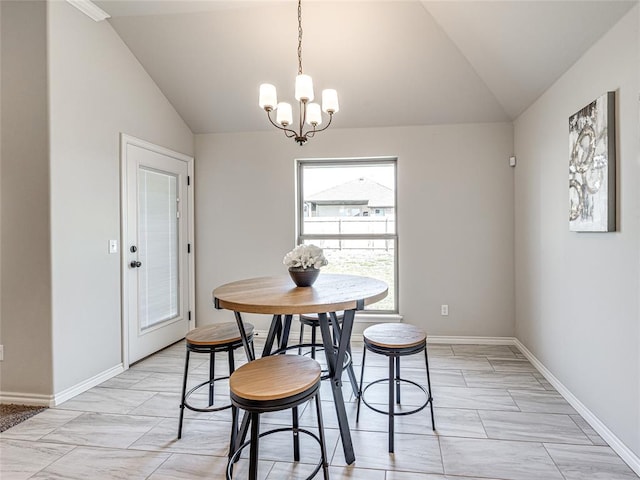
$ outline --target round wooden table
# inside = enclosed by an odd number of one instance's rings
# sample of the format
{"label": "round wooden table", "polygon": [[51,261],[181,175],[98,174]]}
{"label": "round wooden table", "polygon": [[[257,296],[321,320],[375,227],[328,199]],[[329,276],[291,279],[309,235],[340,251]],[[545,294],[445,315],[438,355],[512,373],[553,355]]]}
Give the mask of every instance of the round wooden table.
{"label": "round wooden table", "polygon": [[324,313],[346,310],[361,309],[386,297],[388,292],[388,287],[386,283],[376,279],[361,276],[321,273],[312,287],[296,287],[288,275],[255,278],[237,281],[220,286],[213,291],[215,307],[247,313],[268,314],[291,314]]}
{"label": "round wooden table", "polygon": [[[388,293],[388,286],[385,282],[368,277],[349,275],[321,273],[312,287],[297,287],[288,275],[255,278],[237,281],[220,286],[213,290],[214,307],[234,311],[239,327],[243,326],[241,313],[269,314],[273,317],[262,356],[271,354],[276,337],[280,338],[280,349],[286,349],[293,315],[317,313],[319,318],[330,380],[346,462],[350,464],[356,461],[346,413],[342,391],[342,376],[345,357],[348,350],[355,316],[355,312],[386,297]],[[333,347],[327,315],[335,315],[335,311],[345,311],[341,327],[336,320],[331,325],[339,340],[337,349]],[[248,358],[253,359],[248,344],[245,340],[245,348]],[[353,377],[352,368],[349,372]]]}

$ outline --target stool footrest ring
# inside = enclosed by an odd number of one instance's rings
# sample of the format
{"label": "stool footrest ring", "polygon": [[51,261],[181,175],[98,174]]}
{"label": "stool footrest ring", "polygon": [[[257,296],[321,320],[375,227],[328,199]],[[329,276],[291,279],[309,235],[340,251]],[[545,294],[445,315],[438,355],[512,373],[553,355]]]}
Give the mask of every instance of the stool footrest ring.
{"label": "stool footrest ring", "polygon": [[229,376],[222,377],[217,377],[211,380],[207,380],[198,384],[192,388],[185,394],[184,403],[184,407],[190,410],[198,412],[214,412],[223,410],[231,408],[231,403],[220,406],[199,407],[195,407],[188,403],[189,397],[196,391],[201,388],[217,381],[222,380],[229,379]]}
{"label": "stool footrest ring", "polygon": [[[306,434],[311,437],[320,445],[322,445],[320,438],[312,432],[303,428],[285,427],[265,431],[259,434],[258,439],[271,434],[286,432],[294,432]],[[233,479],[232,475],[233,465],[238,461],[243,450],[250,445],[251,440],[248,440],[238,447],[238,448],[229,459],[226,474],[226,479],[231,480]],[[303,480],[310,480],[315,477],[322,467],[323,462],[322,457],[312,473]]]}
{"label": "stool footrest ring", "polygon": [[392,380],[394,381],[411,384],[421,389],[427,398],[423,404],[413,410],[400,412],[395,411],[391,412],[377,408],[368,403],[365,397],[365,393],[369,387],[383,382],[388,383],[390,379],[386,378],[381,379],[377,380],[370,383],[364,388],[360,394],[362,402],[368,407],[375,412],[387,415],[399,416],[408,415],[419,412],[425,408],[432,402],[432,397],[425,387],[413,381],[400,378]]}

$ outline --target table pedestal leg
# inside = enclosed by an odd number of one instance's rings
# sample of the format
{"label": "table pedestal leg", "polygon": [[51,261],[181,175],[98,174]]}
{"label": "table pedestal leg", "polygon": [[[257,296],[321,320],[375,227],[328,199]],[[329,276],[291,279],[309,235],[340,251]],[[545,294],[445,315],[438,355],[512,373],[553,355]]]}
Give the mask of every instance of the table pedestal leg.
{"label": "table pedestal leg", "polygon": [[281,315],[274,315],[271,323],[269,331],[267,336],[262,354],[263,357],[269,355],[273,349],[273,345],[277,338],[282,337],[282,324]]}
{"label": "table pedestal leg", "polygon": [[319,314],[320,326],[322,333],[325,354],[327,359],[327,367],[329,371],[329,379],[333,395],[344,452],[345,460],[347,464],[351,464],[355,462],[355,457],[342,390],[342,382],[341,378],[342,374],[345,355],[348,347],[354,322],[355,310],[346,310],[344,314],[343,324],[337,351],[336,352],[332,342],[328,323],[326,313]]}
{"label": "table pedestal leg", "polygon": [[239,331],[242,341],[246,356],[248,361],[253,361],[255,358],[255,353],[254,349],[250,345],[246,333],[244,329],[244,326],[240,312],[234,312]]}
{"label": "table pedestal leg", "polygon": [[[350,361],[347,367],[347,371],[352,387],[353,392],[355,397],[358,398],[359,396],[359,388],[357,380],[354,372],[353,365],[353,359],[349,342],[347,346],[347,351],[350,356]],[[341,336],[341,331],[337,316],[335,312],[330,312],[334,333],[334,337],[339,344]]]}

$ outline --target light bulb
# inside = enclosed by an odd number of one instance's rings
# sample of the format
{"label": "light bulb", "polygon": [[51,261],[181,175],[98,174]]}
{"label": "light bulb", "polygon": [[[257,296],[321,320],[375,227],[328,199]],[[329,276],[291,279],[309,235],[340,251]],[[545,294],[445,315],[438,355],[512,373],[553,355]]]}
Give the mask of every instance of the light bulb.
{"label": "light bulb", "polygon": [[315,103],[308,103],[306,111],[306,123],[314,127],[321,124],[322,122],[321,109],[319,104]]}
{"label": "light bulb", "polygon": [[259,106],[266,110],[273,110],[277,104],[277,100],[276,87],[271,84],[260,84],[259,102]]}
{"label": "light bulb", "polygon": [[335,89],[326,89],[322,91],[322,107],[323,111],[330,114],[335,113],[339,111],[339,106],[337,92]]}
{"label": "light bulb", "polygon": [[292,108],[290,104],[285,102],[278,103],[277,110],[276,121],[280,124],[285,127],[292,123]]}
{"label": "light bulb", "polygon": [[296,100],[301,101],[311,102],[314,98],[312,78],[309,75],[301,74],[297,75],[295,83],[295,96]]}

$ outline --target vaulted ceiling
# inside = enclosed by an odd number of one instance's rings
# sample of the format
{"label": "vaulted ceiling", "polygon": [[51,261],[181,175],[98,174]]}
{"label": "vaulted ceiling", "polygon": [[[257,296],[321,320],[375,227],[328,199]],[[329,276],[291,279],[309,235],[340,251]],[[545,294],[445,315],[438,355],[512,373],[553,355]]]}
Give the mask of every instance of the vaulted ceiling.
{"label": "vaulted ceiling", "polygon": [[[317,96],[322,88],[338,89],[341,109],[333,122],[340,128],[507,121],[515,119],[639,0],[459,1],[304,0],[303,5],[303,70],[312,76]],[[295,0],[229,1],[103,0],[94,2],[112,16],[109,21],[194,133],[254,131],[269,128],[264,113],[257,105],[259,83],[275,83],[280,101],[293,101],[293,83],[297,70],[297,8]]]}

